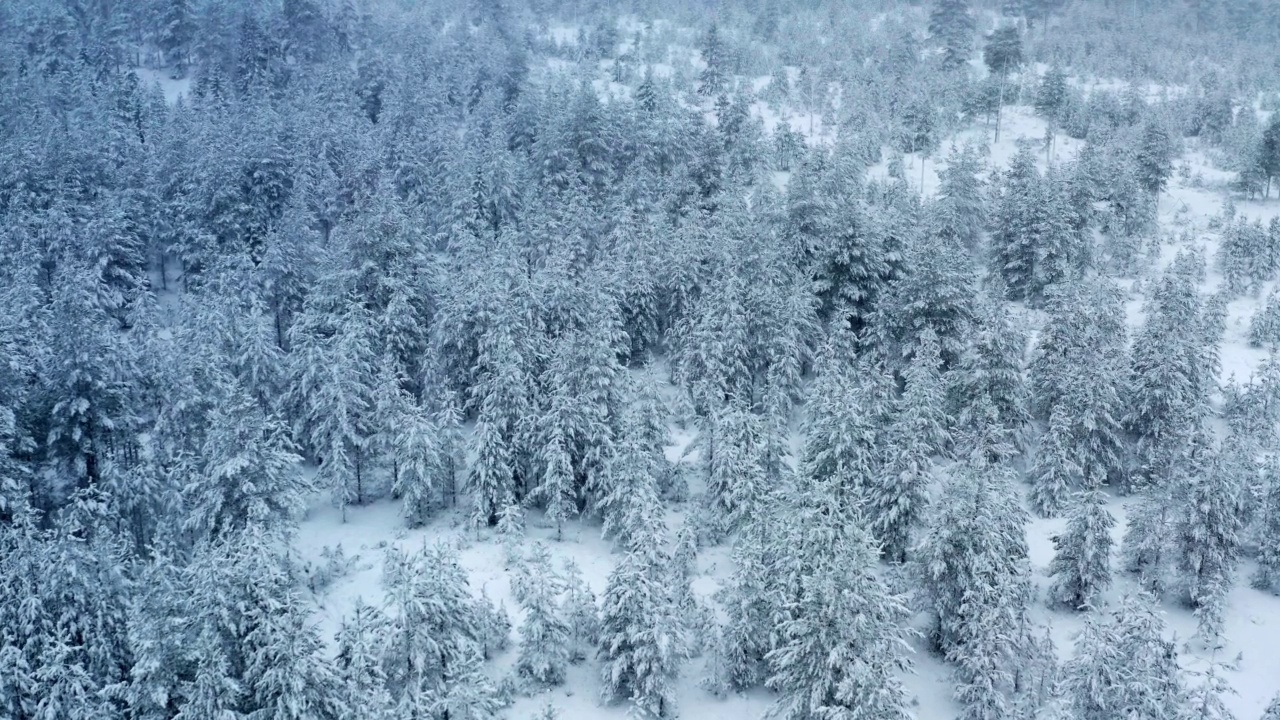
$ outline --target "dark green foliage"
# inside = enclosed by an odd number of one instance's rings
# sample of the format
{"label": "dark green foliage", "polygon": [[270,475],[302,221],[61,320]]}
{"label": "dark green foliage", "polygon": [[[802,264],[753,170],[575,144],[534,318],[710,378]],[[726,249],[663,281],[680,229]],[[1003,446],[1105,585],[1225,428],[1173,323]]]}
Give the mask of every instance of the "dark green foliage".
{"label": "dark green foliage", "polygon": [[968,0],[937,0],[931,12],[929,20],[929,32],[934,42],[942,47],[942,66],[947,69],[956,69],[968,62],[972,47],[975,23]]}

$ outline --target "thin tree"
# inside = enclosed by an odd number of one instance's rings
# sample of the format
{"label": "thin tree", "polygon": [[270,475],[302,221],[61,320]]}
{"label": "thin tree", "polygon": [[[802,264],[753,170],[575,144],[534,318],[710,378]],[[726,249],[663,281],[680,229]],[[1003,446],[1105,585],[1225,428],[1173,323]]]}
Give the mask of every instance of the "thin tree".
{"label": "thin tree", "polygon": [[1010,25],[998,28],[988,37],[984,52],[984,61],[990,71],[999,78],[999,98],[996,117],[995,141],[999,143],[1005,84],[1009,73],[1015,70],[1023,64],[1023,48],[1021,36],[1017,27]]}

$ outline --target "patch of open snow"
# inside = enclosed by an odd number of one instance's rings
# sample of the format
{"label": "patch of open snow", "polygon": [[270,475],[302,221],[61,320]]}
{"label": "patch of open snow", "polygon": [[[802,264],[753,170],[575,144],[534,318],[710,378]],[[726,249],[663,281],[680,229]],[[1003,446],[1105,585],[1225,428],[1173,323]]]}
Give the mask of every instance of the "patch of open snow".
{"label": "patch of open snow", "polygon": [[174,78],[170,71],[139,67],[132,70],[144,86],[158,85],[163,93],[165,100],[169,105],[177,102],[179,98],[190,94],[192,80],[188,77],[184,78]]}

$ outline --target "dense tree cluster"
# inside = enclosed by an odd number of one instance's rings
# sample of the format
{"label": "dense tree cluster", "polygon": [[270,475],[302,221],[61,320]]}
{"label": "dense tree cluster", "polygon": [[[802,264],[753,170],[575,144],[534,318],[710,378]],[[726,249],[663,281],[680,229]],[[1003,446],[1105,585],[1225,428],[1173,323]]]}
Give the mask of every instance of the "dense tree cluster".
{"label": "dense tree cluster", "polygon": [[[732,2],[712,16],[666,0],[635,3],[641,22],[595,3],[160,0],[132,3],[21,1],[0,6],[0,417],[0,715],[21,719],[491,719],[519,693],[566,683],[573,664],[592,662],[604,702],[627,703],[640,717],[671,718],[685,661],[706,650],[712,692],[771,691],[777,718],[907,719],[914,609],[926,614],[925,645],[953,669],[963,719],[1035,717],[1057,697],[1067,718],[1180,717],[1186,707],[1215,708],[1217,687],[1188,689],[1152,604],[1167,593],[1194,609],[1204,638],[1219,636],[1239,563],[1254,554],[1258,588],[1280,587],[1280,472],[1272,457],[1280,376],[1274,361],[1243,387],[1218,387],[1225,303],[1275,281],[1280,227],[1224,218],[1212,267],[1225,281],[1212,298],[1200,291],[1211,260],[1189,249],[1130,291],[1124,283],[1158,258],[1150,243],[1184,135],[1237,164],[1242,192],[1267,198],[1280,170],[1280,124],[1260,126],[1241,89],[1220,78],[1175,99],[1081,87],[1068,76],[1099,68],[1064,31],[1114,9],[1109,2],[1000,2],[994,32],[979,43],[989,4],[949,0],[885,16],[881,2]],[[321,636],[293,540],[299,519],[320,497],[349,515],[374,502],[394,502],[412,529],[455,516],[474,537],[506,536],[515,624],[469,577],[452,545],[386,549],[379,596],[348,611],[335,638]],[[1050,129],[1044,149],[1023,142],[1007,165],[944,140],[974,121],[1014,104],[1031,104]],[[596,525],[615,550],[598,600],[577,566],[554,563],[551,545]],[[1276,39],[1280,16],[1242,24],[1235,0],[1196,20],[1208,37],[1239,36],[1232,52]],[[1028,609],[1040,601],[1086,617],[1074,658],[1063,667]],[[1054,543],[1048,596],[1037,598],[1026,533],[1030,512],[1067,518]],[[734,566],[713,599],[694,593],[700,546],[725,544]],[[1280,302],[1274,292],[1249,327],[1255,346],[1280,345]],[[666,455],[673,422],[690,431],[696,461],[676,469]],[[1150,594],[1095,608],[1121,570]],[[1112,494],[1132,495],[1120,554],[1113,553]],[[1112,61],[1129,20],[1102,31],[1098,56]],[[139,80],[156,74],[187,89],[176,99]],[[1072,157],[1055,155],[1056,132],[1081,140]],[[496,678],[489,660],[510,650],[512,675]],[[540,524],[551,538],[522,547],[520,533]],[[1141,321],[1130,330],[1125,305],[1141,301]]]}

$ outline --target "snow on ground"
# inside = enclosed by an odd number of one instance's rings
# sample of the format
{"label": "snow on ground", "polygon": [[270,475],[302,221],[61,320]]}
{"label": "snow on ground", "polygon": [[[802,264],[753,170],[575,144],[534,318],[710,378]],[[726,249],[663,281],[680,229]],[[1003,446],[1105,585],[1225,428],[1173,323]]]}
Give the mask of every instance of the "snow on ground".
{"label": "snow on ground", "polygon": [[134,69],[135,74],[144,86],[158,85],[163,93],[166,103],[175,104],[179,98],[190,94],[191,78],[173,78],[170,70],[161,70],[139,67]]}

